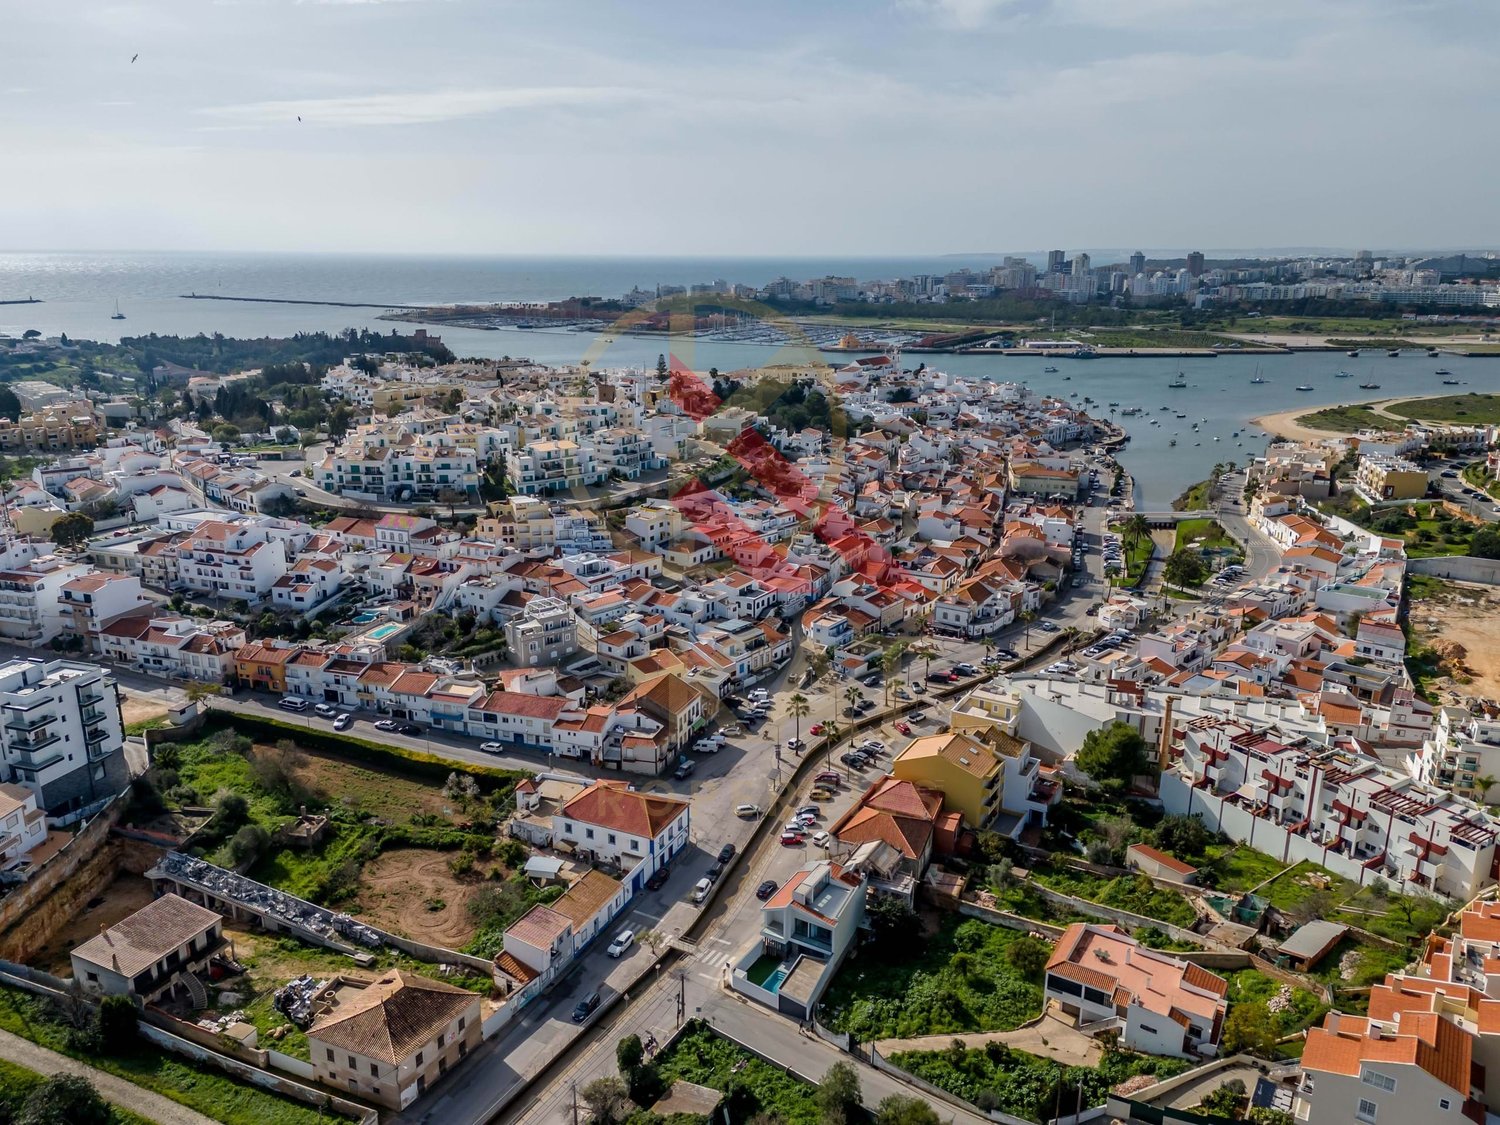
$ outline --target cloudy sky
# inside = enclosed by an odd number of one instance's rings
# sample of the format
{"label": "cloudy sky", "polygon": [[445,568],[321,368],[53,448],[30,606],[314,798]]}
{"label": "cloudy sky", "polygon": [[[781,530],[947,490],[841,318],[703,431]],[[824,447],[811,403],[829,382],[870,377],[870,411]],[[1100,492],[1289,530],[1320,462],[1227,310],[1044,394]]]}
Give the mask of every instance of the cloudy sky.
{"label": "cloudy sky", "polygon": [[1491,0],[714,0],[138,0],[0,0],[7,45],[0,71],[0,249],[272,249],[607,254],[921,254],[1069,246],[1433,248],[1500,244],[1492,106],[1500,5]]}

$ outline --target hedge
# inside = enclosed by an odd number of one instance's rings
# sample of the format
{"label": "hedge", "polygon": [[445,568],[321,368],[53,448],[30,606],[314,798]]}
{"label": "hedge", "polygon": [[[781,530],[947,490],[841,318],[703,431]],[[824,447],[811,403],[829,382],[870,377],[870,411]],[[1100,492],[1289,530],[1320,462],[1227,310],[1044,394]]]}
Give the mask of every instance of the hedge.
{"label": "hedge", "polygon": [[417,779],[442,784],[453,771],[473,776],[483,792],[514,788],[518,782],[535,776],[529,772],[471,764],[395,745],[383,744],[331,731],[301,726],[272,717],[214,710],[205,725],[204,734],[221,729],[231,729],[258,741],[273,743],[284,738],[292,741],[302,748],[344,758]]}

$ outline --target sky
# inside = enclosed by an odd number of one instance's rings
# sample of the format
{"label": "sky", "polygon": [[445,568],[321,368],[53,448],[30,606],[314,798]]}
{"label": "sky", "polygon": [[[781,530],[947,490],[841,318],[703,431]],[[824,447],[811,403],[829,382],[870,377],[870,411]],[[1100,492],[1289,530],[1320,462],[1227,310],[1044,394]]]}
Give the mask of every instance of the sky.
{"label": "sky", "polygon": [[1489,109],[1500,5],[1490,0],[763,0],[738,4],[669,0],[0,0],[7,44],[0,70],[0,249],[152,249],[650,255],[913,255],[1087,246],[1201,249],[1308,246],[1385,249],[1483,248],[1500,244],[1499,161]]}

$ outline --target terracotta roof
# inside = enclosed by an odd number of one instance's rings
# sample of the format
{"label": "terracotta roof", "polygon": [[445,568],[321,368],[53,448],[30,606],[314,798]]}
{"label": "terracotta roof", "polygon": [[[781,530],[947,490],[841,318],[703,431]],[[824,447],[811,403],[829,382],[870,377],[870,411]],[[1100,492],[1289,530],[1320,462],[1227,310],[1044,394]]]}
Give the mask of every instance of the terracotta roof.
{"label": "terracotta roof", "polygon": [[689,807],[687,802],[668,797],[627,790],[623,782],[597,781],[564,805],[562,815],[585,823],[653,840]]}
{"label": "terracotta roof", "polygon": [[477,1019],[479,996],[466,990],[397,970],[371,984],[346,1001],[341,997],[339,1007],[307,1029],[308,1039],[393,1065],[403,1064],[411,1055],[428,1044],[456,1018],[472,1010]]}
{"label": "terracotta roof", "polygon": [[567,917],[576,929],[580,930],[599,913],[600,909],[618,894],[621,886],[619,881],[599,871],[591,869],[569,887],[567,891],[550,905],[552,910]]}
{"label": "terracotta roof", "polygon": [[73,950],[80,958],[132,978],[149,968],[220,921],[220,915],[169,892],[158,898]]}
{"label": "terracotta roof", "polygon": [[530,946],[544,949],[549,948],[555,940],[569,932],[571,927],[571,919],[545,905],[538,904],[507,928],[505,933]]}

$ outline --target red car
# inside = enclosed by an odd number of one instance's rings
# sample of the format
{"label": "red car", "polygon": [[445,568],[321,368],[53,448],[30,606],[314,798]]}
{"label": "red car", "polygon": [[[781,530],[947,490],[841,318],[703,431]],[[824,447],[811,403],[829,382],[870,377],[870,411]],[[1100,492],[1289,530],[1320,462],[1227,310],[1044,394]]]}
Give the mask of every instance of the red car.
{"label": "red car", "polygon": [[782,834],[780,839],[783,846],[794,846],[801,845],[805,840],[804,834],[798,831],[786,830]]}
{"label": "red car", "polygon": [[825,729],[823,724],[818,723],[813,725],[809,729],[809,733],[814,736],[822,735]]}
{"label": "red car", "polygon": [[899,721],[893,725],[895,725],[895,729],[904,735],[910,736],[912,732],[909,724],[904,721]]}

